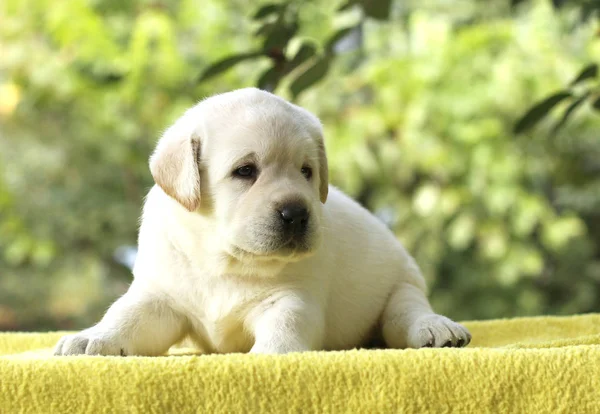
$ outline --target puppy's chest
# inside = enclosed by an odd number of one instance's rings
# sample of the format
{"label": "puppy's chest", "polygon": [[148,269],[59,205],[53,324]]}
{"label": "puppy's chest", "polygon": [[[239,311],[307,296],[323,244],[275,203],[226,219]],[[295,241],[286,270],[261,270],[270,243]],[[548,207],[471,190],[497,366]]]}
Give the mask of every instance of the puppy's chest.
{"label": "puppy's chest", "polygon": [[186,293],[187,315],[192,325],[193,332],[196,337],[214,352],[247,352],[252,345],[253,340],[244,327],[249,314],[266,296],[265,292],[246,285],[225,280],[215,280],[205,282]]}

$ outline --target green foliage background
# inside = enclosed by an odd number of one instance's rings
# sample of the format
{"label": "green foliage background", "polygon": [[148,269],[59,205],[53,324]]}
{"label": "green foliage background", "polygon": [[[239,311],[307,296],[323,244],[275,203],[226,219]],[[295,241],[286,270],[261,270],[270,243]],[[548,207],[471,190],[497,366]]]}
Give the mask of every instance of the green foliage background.
{"label": "green foliage background", "polygon": [[[393,2],[389,20],[364,19],[362,47],[332,59],[327,75],[297,96],[296,101],[321,117],[325,126],[332,181],[388,222],[418,260],[430,284],[434,308],[457,319],[476,319],[543,314],[566,314],[600,311],[600,119],[587,102],[556,136],[549,133],[559,114],[526,134],[513,135],[514,122],[536,101],[569,83],[584,64],[600,61],[597,21],[579,22],[577,12],[567,8],[557,13],[548,1],[525,2],[515,11],[501,1],[486,2],[429,0]],[[260,44],[252,17],[258,5],[236,0],[129,1],[101,0],[3,0],[0,9],[0,330],[73,329],[91,325],[129,284],[130,272],[113,260],[113,251],[120,245],[135,244],[138,218],[145,193],[152,184],[146,161],[161,131],[188,107],[206,95],[255,84],[273,62],[268,56],[244,62],[199,84],[199,74],[212,63],[228,56],[255,50]],[[314,44],[318,54],[334,33],[358,20],[356,11],[337,12],[342,3],[312,0],[299,7],[300,26],[284,53],[293,55],[304,41]],[[284,78],[275,91],[292,99],[291,80]]]}

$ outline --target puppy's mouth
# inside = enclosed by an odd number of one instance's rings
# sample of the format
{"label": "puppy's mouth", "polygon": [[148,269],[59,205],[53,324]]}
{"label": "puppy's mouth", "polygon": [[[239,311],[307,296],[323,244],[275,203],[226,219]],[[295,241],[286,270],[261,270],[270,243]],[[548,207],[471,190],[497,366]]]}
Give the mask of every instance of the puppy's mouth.
{"label": "puppy's mouth", "polygon": [[276,250],[287,249],[295,249],[298,247],[302,247],[303,245],[303,237],[298,240],[298,238],[293,235],[288,237],[287,238],[287,239],[281,243],[280,247]]}
{"label": "puppy's mouth", "polygon": [[295,237],[291,236],[271,248],[259,250],[241,246],[238,244],[231,244],[230,254],[239,260],[249,259],[260,260],[275,260],[292,261],[297,260],[311,254],[313,249],[311,247],[303,237],[300,241]]}

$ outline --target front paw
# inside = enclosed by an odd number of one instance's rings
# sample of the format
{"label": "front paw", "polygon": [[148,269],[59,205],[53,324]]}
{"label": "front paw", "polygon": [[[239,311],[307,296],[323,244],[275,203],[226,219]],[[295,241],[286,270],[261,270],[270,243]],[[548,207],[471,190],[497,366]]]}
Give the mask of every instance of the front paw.
{"label": "front paw", "polygon": [[127,355],[127,346],[118,333],[102,331],[92,328],[78,333],[62,337],[57,344],[54,350],[54,355],[61,355],[65,356],[72,355],[118,355],[123,356]]}
{"label": "front paw", "polygon": [[434,347],[465,347],[471,340],[471,335],[465,327],[441,315],[434,314],[420,317],[416,321],[410,328],[408,334],[408,344],[411,348]]}
{"label": "front paw", "polygon": [[251,347],[250,353],[259,354],[282,354],[300,352],[305,352],[310,350],[310,348],[296,341],[267,341],[263,342],[256,342],[252,348]]}

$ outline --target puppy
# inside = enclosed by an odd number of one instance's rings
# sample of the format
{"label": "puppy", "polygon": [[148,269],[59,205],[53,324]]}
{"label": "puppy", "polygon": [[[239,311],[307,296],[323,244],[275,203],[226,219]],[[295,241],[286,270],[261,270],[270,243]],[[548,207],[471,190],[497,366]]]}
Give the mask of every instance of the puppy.
{"label": "puppy", "polygon": [[433,312],[426,296],[426,287],[417,265],[392,233],[380,221],[340,191],[328,185],[328,169],[320,121],[309,112],[265,91],[249,88],[210,97],[189,110],[164,133],[150,159],[150,169],[156,184],[147,195],[139,235],[139,252],[133,271],[134,279],[128,291],[112,305],[98,325],[61,339],[54,350],[56,355],[160,355],[188,335],[205,353],[247,352],[272,354],[318,350],[340,350],[363,346],[377,336],[390,348],[461,347],[470,342],[470,334],[463,326]]}

